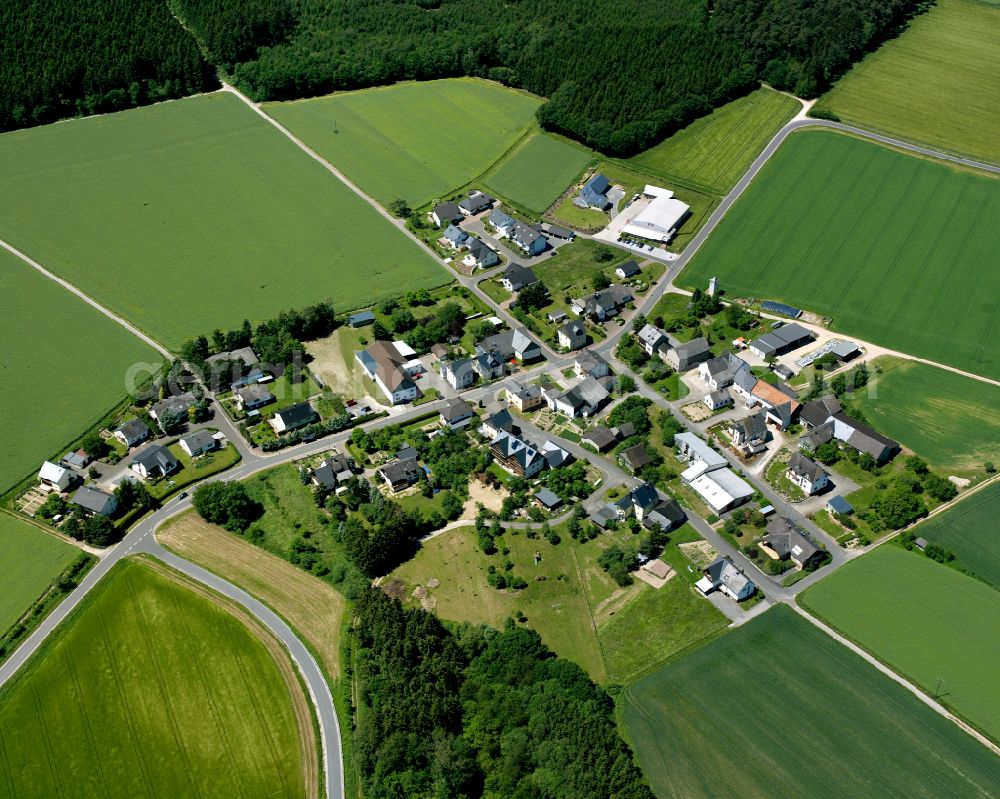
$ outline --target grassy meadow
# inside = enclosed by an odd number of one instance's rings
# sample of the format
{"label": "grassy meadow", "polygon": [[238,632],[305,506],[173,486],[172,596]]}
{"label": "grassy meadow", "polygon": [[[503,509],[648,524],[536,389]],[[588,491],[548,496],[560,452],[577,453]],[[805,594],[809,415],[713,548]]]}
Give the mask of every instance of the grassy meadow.
{"label": "grassy meadow", "polygon": [[591,160],[591,152],[576,143],[540,131],[531,135],[521,143],[491,172],[484,179],[487,187],[495,193],[539,214],[545,211],[576,181]]}
{"label": "grassy meadow", "polygon": [[46,591],[67,566],[75,559],[81,550],[13,516],[0,513],[0,562],[6,565],[0,585],[0,635],[7,631]]}
{"label": "grassy meadow", "polygon": [[629,159],[630,164],[646,171],[697,185],[711,192],[725,194],[747,170],[773,136],[800,110],[801,106],[795,99],[768,88],[761,88],[748,95],[721,106],[677,132],[659,144]]}
{"label": "grassy meadow", "polygon": [[1000,629],[1000,594],[986,584],[896,545],[885,545],[848,564],[804,593],[802,604],[938,699],[995,740],[1000,740],[1000,693],[996,689],[996,665],[1000,660],[1000,637],[990,632]]}
{"label": "grassy meadow", "polygon": [[1000,322],[996,299],[1000,294],[1000,250],[995,245],[994,231],[1000,223],[1000,181],[921,158],[915,158],[872,143],[832,132],[808,131],[794,134],[779,150],[681,275],[685,288],[704,287],[713,275],[728,294],[781,299],[832,318],[834,330],[991,377],[1000,377],[1000,351],[993,345]]}
{"label": "grassy meadow", "polygon": [[0,236],[172,348],[190,336],[270,317],[281,311],[329,298],[340,311],[415,289],[448,283],[448,273],[359,197],[230,93],[219,93],[0,135]]}
{"label": "grassy meadow", "polygon": [[851,403],[858,406],[876,429],[899,441],[929,462],[931,466],[950,474],[983,473],[983,464],[988,461],[1000,462],[1000,388],[934,366],[892,357],[880,357],[873,362],[882,369],[870,392],[866,389],[854,395]]}
{"label": "grassy meadow", "polygon": [[[13,797],[84,796],[307,796],[303,764],[315,754],[314,736],[305,696],[283,651],[273,642],[270,647],[214,600],[183,586],[157,568],[127,560],[100,582],[80,607],[0,694],[0,729],[4,730],[0,782]],[[297,719],[293,699],[306,714]]]}
{"label": "grassy meadow", "polygon": [[39,467],[42,461],[83,433],[126,394],[126,373],[134,363],[147,363],[157,368],[162,360],[157,352],[75,296],[5,251],[0,249],[0,378],[4,387],[0,394],[0,418],[3,422],[4,453],[0,460],[0,491],[8,488]]}
{"label": "grassy meadow", "polygon": [[946,511],[922,523],[916,530],[916,534],[955,553],[958,562],[964,569],[1000,590],[1000,536],[997,531],[997,520],[1000,516],[1000,483],[994,482]]}
{"label": "grassy meadow", "polygon": [[327,97],[264,105],[266,111],[385,206],[399,197],[416,207],[471,182],[494,164],[534,123],[534,114],[541,102],[539,98],[472,77],[399,84],[331,95]]}
{"label": "grassy meadow", "polygon": [[1000,792],[1000,763],[996,756],[952,723],[936,714],[903,688],[781,604],[686,657],[673,662],[627,689],[622,713],[640,762],[656,796],[713,797],[724,795],[796,799],[803,797],[839,799],[846,796],[985,797]]}
{"label": "grassy meadow", "polygon": [[996,80],[1000,70],[1000,4],[975,0],[938,0],[929,10],[913,19],[905,33],[879,47],[839,80],[820,101],[816,108],[837,114],[841,121],[979,160],[1000,163],[1000,81]]}

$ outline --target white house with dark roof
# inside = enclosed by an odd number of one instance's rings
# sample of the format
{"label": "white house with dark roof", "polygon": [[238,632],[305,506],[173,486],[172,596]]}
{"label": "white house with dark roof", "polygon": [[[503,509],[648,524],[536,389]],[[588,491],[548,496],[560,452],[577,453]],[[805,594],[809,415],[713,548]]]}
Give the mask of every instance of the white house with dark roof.
{"label": "white house with dark roof", "polygon": [[393,342],[377,340],[365,350],[355,352],[355,358],[365,371],[366,375],[374,381],[392,405],[411,401],[419,397],[420,393],[413,376],[424,371],[422,363],[413,357],[414,353],[404,342]]}
{"label": "white house with dark roof", "polygon": [[651,324],[646,324],[636,334],[645,351],[649,355],[656,355],[662,345],[668,343],[668,337],[664,331]]}
{"label": "white house with dark roof", "polygon": [[576,350],[586,346],[588,337],[586,329],[582,323],[576,320],[571,320],[560,326],[557,330],[557,338],[560,346],[570,351]]}
{"label": "white house with dark roof", "polygon": [[515,263],[510,263],[506,268],[501,275],[500,280],[501,284],[510,292],[517,292],[526,286],[536,283],[538,279],[532,269]]}
{"label": "white house with dark roof", "polygon": [[687,342],[679,343],[665,350],[661,347],[659,351],[663,360],[676,371],[681,372],[687,371],[710,359],[711,355],[710,346],[706,338],[699,337]]}
{"label": "white house with dark roof", "polygon": [[546,465],[545,457],[539,450],[507,432],[502,432],[490,443],[490,448],[496,462],[507,471],[520,477],[529,478],[541,471]]}
{"label": "white house with dark roof", "polygon": [[470,386],[474,383],[477,376],[476,370],[474,369],[472,359],[460,359],[453,361],[443,361],[440,365],[442,375],[448,384],[455,390],[461,390]]}
{"label": "white house with dark roof", "polygon": [[729,420],[726,431],[736,448],[746,457],[765,451],[768,434],[765,409],[761,409],[740,419]]}
{"label": "white house with dark roof", "polygon": [[696,583],[696,587],[705,595],[717,590],[737,602],[741,601],[750,597],[756,589],[754,583],[744,574],[726,557],[719,557],[703,570],[703,578]]}
{"label": "white house with dark roof", "polygon": [[592,176],[583,186],[580,191],[574,198],[574,204],[583,208],[594,208],[602,211],[610,206],[610,201],[606,195],[610,185],[608,179],[602,174],[598,173]]}
{"label": "white house with dark roof", "polygon": [[178,442],[181,449],[190,457],[195,457],[211,451],[217,448],[218,442],[212,434],[212,433],[205,429],[200,429],[182,437]]}
{"label": "white house with dark roof", "polygon": [[91,513],[110,517],[116,510],[118,506],[118,500],[113,494],[103,491],[93,486],[85,485],[76,491],[70,501],[73,504],[78,506]]}
{"label": "white house with dark roof", "polygon": [[455,225],[451,224],[445,230],[443,234],[443,239],[451,249],[459,250],[465,247],[470,237],[468,233]]}
{"label": "white house with dark roof", "polygon": [[777,560],[790,560],[800,570],[809,565],[822,556],[823,551],[809,540],[801,529],[789,519],[779,516],[775,516],[768,521],[766,529],[767,533],[759,543],[759,547],[771,558]]}
{"label": "white house with dark roof", "polygon": [[717,390],[732,386],[737,375],[742,372],[750,373],[750,365],[728,350],[720,356],[706,360],[699,365],[698,377],[708,385],[711,390]]}
{"label": "white house with dark roof", "polygon": [[317,421],[319,417],[309,402],[305,401],[275,412],[269,423],[278,435],[304,427]]}
{"label": "white house with dark roof", "polygon": [[509,239],[513,243],[529,256],[534,256],[539,254],[544,251],[548,244],[545,238],[540,231],[532,226],[522,222],[516,221],[509,234]]}
{"label": "white house with dark roof", "polygon": [[465,216],[472,216],[480,213],[490,207],[495,200],[489,195],[477,190],[469,191],[468,196],[458,203],[458,207],[461,213]]}
{"label": "white house with dark roof", "polygon": [[495,265],[499,262],[499,255],[492,249],[481,239],[471,235],[466,242],[466,246],[469,251],[462,262],[471,268],[476,268],[485,269]]}
{"label": "white house with dark roof", "polygon": [[234,395],[236,400],[241,409],[245,412],[256,410],[269,404],[275,401],[275,398],[271,391],[261,384],[254,384],[235,390]]}
{"label": "white house with dark roof", "polygon": [[596,378],[608,377],[610,369],[606,360],[598,354],[590,350],[585,350],[577,355],[574,362],[574,368],[577,376],[580,377],[588,376]]}
{"label": "white house with dark roof", "polygon": [[175,456],[164,446],[156,444],[152,444],[136,454],[130,464],[130,469],[144,479],[155,479],[169,475],[179,468],[179,463]]}
{"label": "white house with dark roof", "polygon": [[586,297],[573,299],[571,303],[571,311],[578,316],[585,316],[597,322],[603,322],[617,315],[619,311],[634,299],[630,290],[625,286],[614,284]]}
{"label": "white house with dark roof", "polygon": [[573,417],[590,417],[595,413],[606,403],[610,396],[606,388],[596,379],[588,376],[572,387],[564,391],[548,387],[542,387],[542,394],[551,410]]}
{"label": "white house with dark roof", "polygon": [[149,412],[150,416],[162,427],[161,418],[165,415],[178,415],[187,414],[189,409],[195,405],[197,400],[193,393],[188,392],[180,395],[168,397],[152,405]]}
{"label": "white house with dark roof", "polygon": [[800,452],[794,452],[787,463],[786,476],[792,483],[798,486],[808,495],[812,495],[824,489],[829,484],[829,477],[820,465]]}
{"label": "white house with dark roof", "polygon": [[624,280],[634,277],[640,273],[640,268],[634,259],[629,259],[622,263],[615,269],[615,273],[619,278]]}
{"label": "white house with dark roof", "polygon": [[541,357],[541,349],[539,344],[530,337],[524,328],[516,328],[498,333],[483,340],[476,345],[477,353],[482,354],[493,353],[503,360],[509,360],[513,358],[520,362],[529,362]]}
{"label": "white house with dark roof", "polygon": [[475,416],[473,408],[470,404],[463,399],[459,398],[449,399],[439,413],[442,426],[446,426],[452,429],[458,429],[467,425]]}
{"label": "white house with dark roof", "polygon": [[114,437],[126,446],[130,448],[148,439],[151,433],[149,428],[146,423],[137,417],[135,417],[125,422],[117,427],[113,432]]}
{"label": "white house with dark roof", "polygon": [[434,223],[439,227],[447,223],[454,223],[460,221],[464,216],[457,203],[451,202],[446,202],[436,205],[431,214]]}

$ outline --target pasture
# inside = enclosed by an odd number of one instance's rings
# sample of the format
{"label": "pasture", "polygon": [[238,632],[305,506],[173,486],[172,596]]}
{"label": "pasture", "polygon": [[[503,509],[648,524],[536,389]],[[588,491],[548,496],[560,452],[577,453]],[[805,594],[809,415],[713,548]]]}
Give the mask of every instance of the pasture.
{"label": "pasture", "polygon": [[[0,694],[0,727],[3,731],[0,783],[10,794],[23,797],[82,796],[269,796],[304,797],[315,792],[316,749],[309,706],[288,658],[274,640],[266,641],[220,605],[217,596],[181,584],[162,568],[126,560],[99,583],[85,601]],[[312,763],[312,786],[307,786],[304,774]]]}
{"label": "pasture", "polygon": [[6,566],[0,585],[0,637],[39,599],[80,552],[76,547],[42,531],[28,523],[10,515],[0,513],[0,562]]}
{"label": "pasture", "polygon": [[921,524],[916,530],[916,534],[955,553],[958,562],[964,569],[1000,589],[1000,536],[997,532],[997,520],[1000,516],[1000,483],[993,484],[964,499],[957,505]]}
{"label": "pasture", "polygon": [[534,114],[541,102],[538,97],[470,77],[398,84],[330,95],[326,97],[265,105],[264,110],[345,174],[384,206],[401,197],[415,208],[465,185],[490,168],[534,123]]}
{"label": "pasture", "polygon": [[1000,377],[1000,351],[993,345],[1000,325],[1000,250],[995,245],[994,231],[1000,226],[1000,183],[995,179],[901,153],[850,136],[824,131],[805,131],[790,136],[682,273],[681,281],[686,288],[704,287],[713,275],[728,294],[780,299],[832,318],[833,329],[905,352],[995,378]]}
{"label": "pasture", "polygon": [[882,369],[870,389],[857,392],[852,399],[852,404],[858,406],[876,429],[899,441],[946,474],[983,473],[983,464],[988,461],[1000,462],[1000,388],[929,365],[892,357],[880,357],[873,362]]}
{"label": "pasture", "polygon": [[483,179],[487,187],[495,193],[539,214],[545,211],[578,179],[591,159],[591,153],[578,144],[540,131],[532,134],[522,142],[491,172]]}
{"label": "pasture", "polygon": [[747,170],[769,141],[802,107],[792,98],[768,88],[761,88],[748,95],[718,107],[655,146],[627,160],[631,165],[666,178],[694,184],[714,193],[725,194]]}
{"label": "pasture", "polygon": [[449,283],[450,275],[374,209],[233,95],[224,92],[0,135],[0,236],[173,349],[192,335],[272,317],[281,311],[329,298],[340,311],[416,289]]}
{"label": "pasture", "polygon": [[[0,490],[6,490],[32,471],[36,471],[46,457],[63,455],[58,450],[82,434],[127,393],[126,374],[131,365],[145,362],[158,369],[161,359],[158,353],[130,333],[57,284],[48,279],[6,251],[0,249],[0,377],[4,389],[0,390],[0,417],[3,421],[4,452],[0,462]],[[0,204],[10,199],[6,194]]]}
{"label": "pasture", "polygon": [[835,113],[843,122],[929,145],[935,149],[1000,164],[1000,81],[996,80],[1000,70],[1000,8],[997,4],[975,0],[938,0],[929,10],[913,19],[905,32],[880,46],[838,81],[820,100],[816,108]]}
{"label": "pasture", "polygon": [[803,593],[802,604],[942,702],[995,740],[1000,739],[1000,694],[997,690],[996,666],[1000,659],[1000,637],[994,633],[1000,628],[1000,594],[988,585],[917,554],[890,543],[850,563]]}
{"label": "pasture", "polygon": [[745,796],[796,799],[838,799],[845,796],[974,797],[996,795],[1000,788],[1000,763],[996,756],[952,723],[936,714],[903,688],[781,604],[757,618],[631,686],[624,695],[623,713],[635,751],[656,795],[692,797]]}

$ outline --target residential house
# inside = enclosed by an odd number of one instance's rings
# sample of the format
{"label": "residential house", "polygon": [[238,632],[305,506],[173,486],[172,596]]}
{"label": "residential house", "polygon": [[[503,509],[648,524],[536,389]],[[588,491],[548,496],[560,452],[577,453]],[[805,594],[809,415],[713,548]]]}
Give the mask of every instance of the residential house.
{"label": "residential house", "polygon": [[463,260],[463,264],[472,268],[486,269],[499,263],[499,255],[478,237],[470,236],[466,242],[466,245],[469,251]]}
{"label": "residential house", "polygon": [[574,456],[567,450],[563,448],[550,439],[543,440],[539,449],[546,462],[546,466],[551,469],[555,469],[567,464],[572,461]]}
{"label": "residential house", "polygon": [[652,462],[652,461],[644,445],[640,444],[626,449],[620,453],[619,458],[622,465],[630,471],[633,475],[637,473],[644,467]]}
{"label": "residential house", "polygon": [[639,340],[646,353],[651,356],[657,354],[661,346],[668,343],[668,338],[664,331],[651,324],[645,324],[637,334]]}
{"label": "residential house", "polygon": [[434,207],[431,215],[435,224],[439,227],[447,223],[454,223],[460,221],[464,216],[462,211],[456,203],[450,202],[445,202]]}
{"label": "residential house", "polygon": [[611,185],[608,180],[603,174],[595,174],[587,181],[573,200],[574,204],[583,208],[594,208],[602,211],[610,206],[610,202],[606,194]]}
{"label": "residential house", "polygon": [[118,506],[118,499],[112,494],[92,486],[86,485],[78,489],[70,500],[71,503],[78,506],[91,513],[110,517],[116,510]]}
{"label": "residential house", "polygon": [[686,514],[675,500],[661,495],[652,483],[648,482],[634,489],[615,505],[618,510],[620,520],[632,515],[648,529],[659,528],[668,532],[686,521]]}
{"label": "residential house", "polygon": [[808,495],[815,494],[827,486],[829,482],[828,475],[819,464],[799,452],[794,452],[787,463],[786,476],[791,482],[798,486]]}
{"label": "residential house", "polygon": [[579,321],[573,320],[567,322],[559,327],[557,331],[557,337],[560,346],[571,351],[579,349],[586,346],[588,337],[586,329]]}
{"label": "residential house", "polygon": [[183,394],[166,398],[152,405],[149,412],[151,418],[157,421],[162,430],[163,424],[160,418],[166,415],[172,416],[181,415],[186,416],[189,409],[195,405],[197,401],[193,393],[188,392]]}
{"label": "residential house", "polygon": [[472,360],[472,368],[484,383],[502,377],[504,373],[504,362],[495,352],[484,352],[476,355]]}
{"label": "residential house", "polygon": [[229,351],[220,352],[208,357],[205,362],[211,364],[226,361],[235,362],[241,362],[247,369],[259,364],[259,359],[256,353],[251,347],[247,346]]}
{"label": "residential house", "polygon": [[[767,413],[768,420],[783,430],[790,426],[792,418],[801,407],[799,402],[797,393],[786,384],[774,385],[758,379],[754,384],[749,393],[749,401],[763,407]],[[737,385],[737,391],[743,390]]]}
{"label": "residential house", "polygon": [[588,350],[582,352],[576,356],[574,363],[575,372],[578,377],[588,376],[600,379],[609,375],[610,371],[609,365],[605,359],[597,353]]}
{"label": "residential house", "polygon": [[209,431],[204,429],[199,429],[181,438],[178,443],[181,449],[190,457],[195,457],[206,453],[216,449],[219,443]]}
{"label": "residential house", "polygon": [[798,445],[799,449],[808,453],[813,453],[822,445],[833,440],[834,424],[832,420],[810,429],[799,438]]}
{"label": "residential house", "polygon": [[462,398],[449,399],[440,412],[440,422],[442,426],[446,426],[452,429],[458,429],[466,426],[474,418],[475,414],[472,406]]}
{"label": "residential house", "polygon": [[489,215],[488,220],[499,238],[503,238],[508,237],[515,224],[516,220],[498,207],[491,211]]}
{"label": "residential house", "polygon": [[541,227],[543,233],[552,238],[569,241],[575,238],[575,232],[567,228],[546,223],[543,223]]}
{"label": "residential house", "polygon": [[507,471],[520,477],[529,478],[533,476],[543,469],[546,464],[544,456],[539,450],[507,432],[501,432],[489,445],[496,463]]}
{"label": "residential house", "polygon": [[512,382],[507,389],[507,398],[520,412],[525,413],[536,409],[542,406],[545,402],[542,392],[540,387],[532,384],[524,385],[514,382]]}
{"label": "residential house", "polygon": [[144,441],[150,437],[151,431],[144,421],[136,417],[125,422],[116,428],[113,433],[114,437],[130,448]]}
{"label": "residential house", "polygon": [[152,444],[136,454],[130,464],[130,469],[144,479],[155,479],[167,476],[179,468],[179,463],[176,458],[166,447],[156,444]]}
{"label": "residential house", "polygon": [[832,415],[842,410],[842,406],[838,398],[832,394],[823,396],[805,403],[800,412],[800,420],[807,428],[814,428],[822,425],[830,419]]}
{"label": "residential house", "polygon": [[360,328],[374,323],[376,318],[373,312],[369,311],[363,311],[349,315],[347,322],[348,326],[352,328]]}
{"label": "residential house", "polygon": [[522,363],[533,361],[541,356],[541,349],[539,344],[530,337],[524,328],[514,328],[516,329],[503,331],[487,338],[476,345],[477,353],[481,354],[492,353],[504,361],[514,359]]}
{"label": "residential house", "polygon": [[501,408],[485,416],[480,429],[485,436],[491,440],[495,439],[502,433],[513,433],[514,429],[514,419],[507,408]]}
{"label": "residential house", "polygon": [[534,227],[519,221],[516,221],[509,235],[510,240],[524,252],[529,257],[537,255],[544,251],[548,244],[544,236]]}
{"label": "residential house", "polygon": [[534,492],[533,499],[537,506],[545,510],[552,511],[559,507],[562,503],[562,499],[548,488],[542,487]]}
{"label": "residential house", "polygon": [[404,459],[395,461],[379,469],[378,472],[386,484],[396,493],[418,482],[422,470],[419,465],[416,457],[409,457]]}
{"label": "residential house", "polygon": [[696,587],[705,595],[716,589],[735,601],[739,602],[750,597],[754,592],[756,588],[753,582],[747,578],[727,557],[719,557],[703,570],[704,577],[696,583]]}
{"label": "residential house", "polygon": [[419,360],[415,358],[415,352],[403,342],[393,342],[378,340],[365,350],[356,352],[355,357],[366,373],[376,384],[392,405],[415,400],[420,394],[418,387],[412,378],[423,371],[423,366]]}
{"label": "residential house", "polygon": [[598,411],[609,398],[609,391],[596,379],[588,376],[572,387],[564,391],[548,387],[542,388],[542,394],[551,410],[573,417],[581,416],[589,417]]}
{"label": "residential house", "polygon": [[805,535],[803,531],[789,519],[779,516],[775,516],[768,521],[766,529],[767,533],[759,543],[759,547],[771,558],[777,560],[791,560],[796,567],[800,570],[821,558],[823,551],[812,543]]}
{"label": "residential house", "polygon": [[735,446],[745,458],[759,453],[765,450],[768,433],[766,412],[763,408],[741,419],[729,421],[727,428],[727,433]]}
{"label": "residential house", "polygon": [[782,326],[750,342],[749,350],[764,359],[779,356],[792,351],[813,341],[813,334],[798,323],[793,322]]}
{"label": "residential house", "polygon": [[519,291],[526,286],[536,283],[538,279],[532,269],[515,263],[510,263],[503,272],[500,279],[501,284],[510,292],[515,292]]}
{"label": "residential house", "polygon": [[[678,372],[685,372],[711,359],[710,345],[705,337],[699,337],[687,342],[679,343],[666,351],[665,355],[661,356],[666,363]],[[713,389],[724,387],[712,385]]]}
{"label": "residential house", "polygon": [[698,374],[700,379],[704,382],[714,391],[734,385],[735,378],[743,373],[750,373],[750,365],[728,350],[718,357],[707,360],[700,364]]}
{"label": "residential house", "polygon": [[467,244],[470,237],[468,233],[455,225],[449,225],[445,230],[443,234],[443,238],[447,245],[455,250],[463,249]]}
{"label": "residential house", "polygon": [[71,470],[56,464],[49,461],[44,461],[38,473],[38,478],[42,484],[60,492],[66,491],[73,483],[76,479],[76,475]]}
{"label": "residential house", "polygon": [[640,273],[640,268],[634,259],[629,259],[621,264],[615,269],[615,273],[619,278],[624,280],[632,278]]}
{"label": "residential house", "polygon": [[490,207],[494,201],[492,197],[482,192],[474,190],[470,192],[468,196],[457,204],[461,213],[465,216],[472,216],[480,213]]}
{"label": "residential house", "polygon": [[648,529],[658,528],[665,531],[673,530],[687,521],[686,513],[678,502],[672,498],[661,499],[657,504],[646,512],[641,520],[642,524]]}
{"label": "residential house", "polygon": [[311,471],[311,479],[314,485],[324,491],[332,491],[339,485],[350,479],[353,475],[353,468],[350,459],[342,453],[333,453]]}
{"label": "residential house", "polygon": [[581,436],[581,442],[589,445],[595,449],[599,453],[610,449],[617,443],[617,439],[613,432],[607,427],[599,424]]}
{"label": "residential house", "polygon": [[572,300],[571,309],[576,316],[585,316],[600,324],[618,314],[620,310],[635,299],[630,290],[625,286],[614,284],[589,296]]}
{"label": "residential house", "polygon": [[733,400],[728,390],[723,389],[711,392],[703,398],[703,402],[710,410],[715,411],[733,404]]}
{"label": "residential house", "polygon": [[269,422],[278,435],[304,427],[317,421],[319,417],[309,402],[305,401],[275,412]]}
{"label": "residential house", "polygon": [[238,405],[245,412],[256,410],[269,404],[275,401],[275,396],[263,385],[257,384],[237,389],[234,395]]}
{"label": "residential house", "polygon": [[440,365],[442,375],[448,384],[455,390],[461,390],[470,386],[474,383],[477,376],[472,359],[461,359],[454,361],[442,361]]}

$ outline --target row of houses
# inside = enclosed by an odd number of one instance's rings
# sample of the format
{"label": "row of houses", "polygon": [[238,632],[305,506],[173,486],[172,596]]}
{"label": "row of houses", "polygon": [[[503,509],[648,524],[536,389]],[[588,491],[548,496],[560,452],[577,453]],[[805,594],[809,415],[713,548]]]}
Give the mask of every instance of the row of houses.
{"label": "row of houses", "polygon": [[520,364],[534,362],[542,357],[541,345],[523,328],[515,328],[499,332],[480,341],[476,346],[476,354],[469,358],[441,361],[441,375],[453,389],[460,390],[470,387],[478,380],[485,383],[502,377],[505,372],[505,364],[513,362]]}
{"label": "row of houses", "polygon": [[489,195],[473,189],[467,196],[457,203],[449,202],[440,203],[432,209],[431,216],[435,224],[440,227],[446,224],[457,224],[467,217],[471,217],[483,212],[493,205],[494,199]]}
{"label": "row of houses", "polygon": [[615,502],[605,504],[590,514],[590,520],[603,529],[613,522],[618,522],[633,517],[648,529],[659,529],[670,531],[682,525],[687,519],[686,513],[677,501],[660,493],[653,484],[647,482],[634,489]]}
{"label": "row of houses", "polygon": [[799,438],[799,448],[806,452],[813,452],[820,446],[831,441],[837,441],[839,445],[849,447],[860,453],[869,455],[880,465],[889,462],[900,450],[900,444],[894,440],[881,434],[845,413],[839,400],[834,395],[828,395],[806,403],[801,410],[800,419],[808,431]]}

